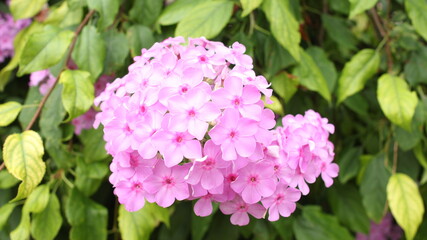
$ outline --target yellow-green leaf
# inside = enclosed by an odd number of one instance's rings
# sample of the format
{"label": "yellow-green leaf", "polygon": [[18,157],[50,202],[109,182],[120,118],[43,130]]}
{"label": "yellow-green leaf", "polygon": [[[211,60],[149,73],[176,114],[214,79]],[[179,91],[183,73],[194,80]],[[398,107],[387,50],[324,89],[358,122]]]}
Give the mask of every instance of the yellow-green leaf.
{"label": "yellow-green leaf", "polygon": [[380,56],[375,50],[369,49],[364,49],[354,55],[350,61],[345,64],[344,68],[340,77],[338,81],[338,104],[345,100],[348,97],[358,92],[364,88],[365,84],[377,71],[379,67],[380,63]]}
{"label": "yellow-green leaf", "polygon": [[13,122],[15,120],[22,108],[22,106],[20,103],[12,101],[2,104],[0,104],[0,117],[1,115],[0,122],[0,127],[6,126]]}
{"label": "yellow-green leaf", "polygon": [[270,27],[273,35],[280,44],[298,61],[300,60],[300,54],[299,45],[301,38],[299,30],[299,24],[295,17],[292,13],[289,5],[287,1],[277,0],[264,0],[263,9],[270,23]]}
{"label": "yellow-green leaf", "polygon": [[60,81],[63,85],[62,94],[62,102],[64,107],[69,115],[68,120],[72,119],[84,113],[92,106],[94,98],[94,87],[92,83],[92,78],[89,72],[78,70],[65,70],[60,76]]}
{"label": "yellow-green leaf", "polygon": [[11,0],[10,5],[10,9],[15,19],[19,19],[30,18],[37,14],[43,7],[46,4],[47,0]]}
{"label": "yellow-green leaf", "polygon": [[416,184],[410,177],[405,174],[398,173],[390,177],[387,187],[387,195],[390,208],[393,215],[397,222],[405,231],[406,239],[410,240],[414,238],[418,228],[422,221],[424,212],[424,207],[422,199],[420,193]]}
{"label": "yellow-green leaf", "polygon": [[243,9],[242,16],[243,17],[244,17],[250,13],[255,9],[257,8],[262,4],[263,0],[240,0]]}
{"label": "yellow-green leaf", "polygon": [[33,220],[31,224],[31,233],[33,237],[37,240],[47,240],[54,239],[58,233],[61,227],[63,220],[61,214],[59,200],[55,194],[51,194],[48,203],[46,207],[42,212],[33,214]]}
{"label": "yellow-green leaf", "polygon": [[26,198],[41,181],[45,173],[45,163],[41,160],[44,153],[43,143],[38,133],[31,130],[28,130],[20,134],[13,134],[7,137],[3,149],[3,158],[6,166],[9,172],[18,179],[22,181],[18,189],[17,196],[12,200],[14,201]]}
{"label": "yellow-green leaf", "polygon": [[418,103],[418,98],[415,92],[410,92],[408,85],[405,80],[399,77],[388,74],[383,74],[378,81],[377,97],[381,108],[388,119],[393,123],[411,132],[411,122],[415,112],[415,109]]}
{"label": "yellow-green leaf", "polygon": [[203,3],[198,5],[190,10],[189,12],[178,24],[175,31],[175,36],[192,37],[199,37],[203,36],[209,39],[214,37],[218,35],[222,29],[226,26],[232,14],[233,2],[225,0],[218,1],[206,1]]}
{"label": "yellow-green leaf", "polygon": [[16,203],[8,203],[0,207],[0,230],[2,229],[5,224],[6,224],[9,217],[16,205]]}
{"label": "yellow-green leaf", "polygon": [[29,239],[30,235],[30,224],[31,224],[30,220],[30,216],[28,212],[22,211],[21,218],[19,225],[10,233],[10,239],[13,240],[22,240]]}
{"label": "yellow-green leaf", "polygon": [[49,199],[49,186],[45,184],[37,187],[28,197],[24,205],[23,210],[29,212],[38,213],[44,210],[46,207],[48,203]]}

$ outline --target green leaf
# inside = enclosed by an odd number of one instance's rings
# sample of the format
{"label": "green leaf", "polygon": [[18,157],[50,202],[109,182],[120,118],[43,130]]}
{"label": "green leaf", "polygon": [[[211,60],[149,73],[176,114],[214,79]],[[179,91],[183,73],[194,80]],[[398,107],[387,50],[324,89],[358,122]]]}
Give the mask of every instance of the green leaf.
{"label": "green leaf", "polygon": [[270,80],[273,89],[275,93],[276,93],[286,101],[284,102],[289,102],[293,95],[296,93],[299,82],[298,79],[290,76],[286,73],[285,72],[281,72],[275,76]]}
{"label": "green leaf", "polygon": [[105,149],[105,142],[103,139],[103,130],[102,126],[101,126],[96,129],[92,129],[84,130],[81,133],[79,137],[80,141],[84,144],[83,153],[86,162],[88,163],[102,160],[109,156]]}
{"label": "green leaf", "polygon": [[314,239],[319,240],[348,240],[353,239],[348,230],[340,225],[337,218],[334,216],[329,215],[322,212],[320,207],[316,206],[304,206],[302,216],[298,217],[294,223],[293,227],[297,240],[310,240]]}
{"label": "green leaf", "polygon": [[38,133],[31,130],[27,130],[21,134],[13,134],[7,137],[3,149],[3,156],[4,162],[9,172],[18,179],[22,181],[19,187],[17,195],[13,201],[19,200],[27,197],[40,182],[45,174],[45,163],[41,160],[44,153],[43,143]]}
{"label": "green leaf", "polygon": [[289,217],[285,218],[279,218],[279,220],[277,221],[271,222],[271,223],[279,235],[281,240],[292,240],[293,238],[294,233],[292,229],[295,219],[292,217]]}
{"label": "green leaf", "polygon": [[260,45],[264,47],[254,48],[260,56],[259,58],[264,60],[264,67],[266,72],[264,75],[268,78],[277,74],[279,70],[286,68],[292,65],[296,64],[296,62],[292,56],[278,43],[274,37],[270,36],[266,36],[259,34],[255,34],[258,38],[254,44],[256,46]]}
{"label": "green leaf", "polygon": [[10,5],[10,9],[14,18],[15,19],[19,19],[30,18],[37,14],[43,7],[47,2],[47,0],[11,0]]}
{"label": "green leaf", "polygon": [[349,0],[350,2],[350,13],[349,17],[350,19],[359,14],[373,7],[379,1],[377,0]]}
{"label": "green leaf", "polygon": [[175,31],[175,36],[192,37],[199,37],[203,36],[209,39],[217,36],[226,25],[229,21],[232,14],[233,6],[233,2],[225,0],[220,0],[218,1],[206,1],[198,5],[190,10],[189,12],[178,24]]}
{"label": "green leaf", "polygon": [[242,16],[243,17],[244,17],[248,15],[250,13],[255,9],[257,8],[262,4],[263,0],[240,0],[243,9]]}
{"label": "green leaf", "polygon": [[162,25],[172,25],[177,23],[182,19],[195,7],[199,4],[204,2],[206,0],[179,0],[175,1],[166,7],[161,14],[158,20],[158,23]]}
{"label": "green leaf", "polygon": [[319,68],[323,75],[327,83],[329,91],[332,93],[334,90],[336,84],[337,78],[337,72],[333,62],[329,60],[329,59],[326,53],[322,48],[318,47],[309,47],[306,51],[312,58]]}
{"label": "green leaf", "polygon": [[30,87],[28,93],[27,91],[27,96],[25,100],[24,105],[28,106],[29,105],[33,105],[33,107],[27,107],[21,110],[20,114],[18,118],[19,121],[22,128],[25,129],[31,120],[35,113],[37,109],[37,105],[39,104],[43,97],[39,91],[38,87]]}
{"label": "green leaf", "polygon": [[20,103],[12,101],[2,104],[0,104],[0,117],[1,115],[0,122],[0,127],[3,127],[8,125],[14,121],[20,112],[22,108],[22,106]]}
{"label": "green leaf", "polygon": [[399,144],[399,146],[402,150],[407,151],[415,147],[423,137],[422,132],[414,130],[411,132],[409,132],[403,128],[397,127],[394,129],[395,137],[396,139]]}
{"label": "green leaf", "polygon": [[416,157],[418,161],[424,168],[425,169],[427,169],[427,159],[424,154],[423,150],[423,146],[422,143],[418,143],[413,150],[413,152]]}
{"label": "green leaf", "polygon": [[42,31],[33,33],[26,43],[21,56],[19,66],[18,76],[49,68],[60,62],[67,50],[74,36],[73,32],[69,30],[63,30],[55,26],[47,25]]}
{"label": "green leaf", "polygon": [[278,98],[274,96],[272,96],[271,95],[270,100],[274,103],[268,104],[267,103],[265,107],[272,110],[275,113],[279,115],[284,115],[284,108],[282,104]]}
{"label": "green leaf", "polygon": [[118,12],[120,4],[120,0],[90,0],[86,2],[88,3],[89,8],[97,10],[100,13],[101,17],[98,23],[98,26],[102,29],[106,28],[114,22],[115,17]]}
{"label": "green leaf", "polygon": [[418,98],[415,92],[411,92],[406,82],[401,77],[394,76],[387,74],[383,74],[378,81],[377,97],[381,108],[384,113],[389,120],[393,123],[411,132],[411,124],[415,111],[415,109],[418,103]]}
{"label": "green leaf", "polygon": [[40,131],[41,135],[48,141],[54,141],[59,144],[61,140],[62,136],[62,132],[59,126],[62,122],[64,118],[65,114],[65,110],[62,104],[57,104],[61,101],[62,85],[56,85],[53,91],[46,102],[42,110],[39,121]]}
{"label": "green leaf", "polygon": [[304,86],[313,91],[317,92],[324,98],[329,102],[331,101],[331,96],[328,87],[328,85],[322,73],[310,55],[308,55],[305,51],[301,49],[300,52],[301,60],[299,64],[295,68],[293,74],[299,78],[300,84]]}
{"label": "green leaf", "polygon": [[29,239],[30,235],[30,216],[28,212],[22,211],[22,214],[21,219],[19,224],[10,234],[10,236],[11,240],[18,240]]}
{"label": "green leaf", "polygon": [[4,227],[7,222],[8,219],[14,209],[16,205],[15,203],[8,203],[0,207],[0,230]]}
{"label": "green leaf", "polygon": [[123,205],[120,205],[119,210],[119,214],[118,219],[120,231],[123,240],[138,240],[149,239],[151,232],[162,222],[169,224],[169,214],[168,209],[163,208],[153,203],[146,202],[144,207],[138,211],[134,212],[129,212],[125,209]]}
{"label": "green leaf", "polygon": [[321,19],[324,26],[328,35],[333,41],[337,43],[340,51],[345,53],[351,50],[356,50],[357,41],[350,29],[349,25],[346,19],[325,14],[322,14]]}
{"label": "green leaf", "polygon": [[25,203],[23,209],[23,211],[29,212],[38,213],[44,210],[46,207],[49,201],[49,186],[45,184],[41,185],[34,189],[34,190],[28,197],[28,198]]}
{"label": "green leaf", "polygon": [[94,98],[94,88],[92,82],[92,78],[89,72],[78,70],[65,70],[60,76],[60,81],[63,85],[62,94],[62,102],[65,108],[69,115],[68,120],[70,120],[84,113],[92,106]]}
{"label": "green leaf", "polygon": [[346,15],[349,13],[350,3],[348,0],[328,0],[329,6],[333,11]]}
{"label": "green leaf", "polygon": [[44,23],[58,26],[62,28],[68,27],[70,26],[77,25],[81,22],[83,15],[83,10],[81,7],[73,9],[69,9],[69,2],[65,1],[59,6],[50,8],[49,14]]}
{"label": "green leaf", "polygon": [[262,7],[270,23],[270,27],[273,35],[276,39],[285,49],[289,51],[293,58],[298,61],[300,60],[300,50],[299,45],[301,38],[299,30],[299,24],[295,17],[292,15],[289,4],[285,1],[275,0],[265,0]]}
{"label": "green leaf", "polygon": [[89,25],[84,27],[77,41],[76,46],[72,54],[73,59],[76,63],[79,69],[87,71],[91,73],[93,81],[97,81],[96,80],[103,70],[103,64],[105,59],[106,51],[104,40],[98,32],[94,26]]}
{"label": "green leaf", "polygon": [[163,0],[137,0],[139,1],[134,1],[132,8],[129,12],[130,18],[131,20],[149,27],[151,27],[156,21],[161,12],[163,5]]}
{"label": "green leaf", "polygon": [[415,29],[424,39],[425,40],[427,40],[427,15],[425,14],[427,11],[427,2],[424,0],[405,0],[405,7],[409,17],[410,18]]}
{"label": "green leaf", "polygon": [[114,73],[124,65],[126,59],[129,54],[129,44],[125,34],[115,30],[111,30],[103,33],[103,38],[105,42],[106,48],[106,54],[104,64],[104,74],[110,74]]}
{"label": "green leaf", "polygon": [[33,214],[33,220],[31,224],[31,233],[33,237],[37,240],[50,240],[55,238],[59,231],[63,222],[60,210],[60,206],[58,198],[55,194],[51,194],[48,203],[46,207],[43,211],[39,213]]}
{"label": "green leaf", "polygon": [[20,181],[18,180],[6,170],[2,170],[4,171],[0,171],[0,189],[6,189],[14,186]]}
{"label": "green leaf", "polygon": [[75,171],[76,172],[75,185],[84,195],[89,196],[95,193],[98,189],[103,179],[109,172],[108,164],[105,162],[98,162],[86,163],[81,157],[77,157],[77,167]]}
{"label": "green leaf", "polygon": [[407,79],[411,86],[415,86],[421,83],[427,84],[427,72],[423,70],[425,69],[424,68],[427,64],[427,47],[422,47],[416,51],[412,52],[408,62],[405,64],[404,71],[405,75],[405,79]]}
{"label": "green leaf", "polygon": [[363,206],[361,197],[359,192],[357,188],[352,185],[343,185],[337,184],[327,192],[329,193],[330,205],[333,211],[339,220],[350,229],[357,232],[369,233],[370,227],[370,221],[367,215]]}
{"label": "green leaf", "polygon": [[206,233],[208,231],[214,215],[218,208],[217,207],[213,210],[212,214],[206,217],[201,217],[197,216],[194,214],[191,215],[191,235],[193,240],[202,240]]}
{"label": "green leaf", "polygon": [[380,55],[375,50],[369,49],[363,49],[353,56],[351,60],[345,64],[344,68],[340,77],[338,81],[338,104],[344,101],[348,97],[353,95],[363,89],[367,81],[374,76],[374,75],[378,70],[380,62]]}
{"label": "green leaf", "polygon": [[380,222],[383,216],[384,209],[386,202],[386,187],[390,176],[390,172],[384,167],[385,158],[384,154],[380,154],[373,159],[368,165],[365,171],[362,181],[360,185],[360,190],[362,197],[362,201],[365,208],[366,212],[370,218],[377,222]]}
{"label": "green leaf", "polygon": [[340,171],[339,178],[340,182],[344,184],[345,183],[356,176],[359,170],[360,164],[360,160],[359,160],[362,153],[362,149],[360,147],[356,148],[352,147],[346,147],[345,149],[344,147],[344,152],[341,156],[340,154],[338,165],[339,163]]}
{"label": "green leaf", "polygon": [[410,240],[413,239],[416,234],[418,228],[422,221],[423,216],[424,212],[424,207],[422,199],[416,183],[408,176],[401,173],[397,173],[390,177],[389,181],[387,185],[387,196],[391,211],[398,224],[404,229],[405,233],[406,239]]}
{"label": "green leaf", "polygon": [[127,38],[129,42],[132,57],[141,55],[141,50],[144,48],[148,49],[149,48],[154,44],[155,40],[152,32],[148,27],[141,25],[133,25],[128,29],[127,34]]}
{"label": "green leaf", "polygon": [[18,66],[24,47],[28,40],[30,35],[35,32],[40,31],[44,28],[43,27],[40,23],[36,22],[33,22],[30,26],[22,30],[15,36],[14,43],[14,55],[13,57],[5,67],[1,69],[0,74],[0,91],[3,91],[5,87],[9,80],[10,76],[14,69]]}
{"label": "green leaf", "polygon": [[81,193],[74,187],[66,203],[65,213],[68,221],[72,227],[70,233],[70,239],[74,240],[87,239],[107,239],[107,234],[108,212],[105,207],[93,201]]}

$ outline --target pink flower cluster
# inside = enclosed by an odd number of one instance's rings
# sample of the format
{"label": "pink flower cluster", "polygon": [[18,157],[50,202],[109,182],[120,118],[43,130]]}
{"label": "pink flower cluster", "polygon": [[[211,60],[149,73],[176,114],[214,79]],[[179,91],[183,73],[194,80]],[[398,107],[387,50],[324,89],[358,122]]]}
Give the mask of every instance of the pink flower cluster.
{"label": "pink flower cluster", "polygon": [[19,31],[27,26],[31,23],[31,19],[24,19],[15,21],[11,15],[4,13],[0,13],[0,63],[4,62],[6,58],[13,56],[14,52],[14,48],[13,43],[16,35]]}
{"label": "pink flower cluster", "polygon": [[129,211],[136,211],[143,207],[146,201],[154,202],[163,207],[171,206],[175,200],[197,199],[194,208],[196,216],[209,216],[212,212],[212,202],[220,203],[220,210],[225,214],[230,214],[232,224],[245,225],[249,223],[249,214],[257,218],[263,218],[268,210],[269,221],[277,221],[280,216],[287,217],[295,210],[297,200],[309,191],[306,182],[311,183],[321,174],[328,187],[332,182],[332,178],[337,176],[338,166],[333,163],[333,144],[327,140],[335,128],[317,113],[308,110],[305,115],[287,116],[283,119],[283,127],[273,130],[276,124],[273,112],[265,107],[260,95],[264,95],[268,104],[272,92],[265,78],[254,73],[251,57],[244,54],[246,47],[236,42],[230,47],[201,38],[190,39],[187,45],[182,37],[168,39],[147,50],[143,48],[142,53],[129,68],[129,73],[107,85],[106,90],[94,100],[102,111],[96,116],[95,127],[103,123],[106,149],[113,157],[110,180],[114,187],[120,203]]}

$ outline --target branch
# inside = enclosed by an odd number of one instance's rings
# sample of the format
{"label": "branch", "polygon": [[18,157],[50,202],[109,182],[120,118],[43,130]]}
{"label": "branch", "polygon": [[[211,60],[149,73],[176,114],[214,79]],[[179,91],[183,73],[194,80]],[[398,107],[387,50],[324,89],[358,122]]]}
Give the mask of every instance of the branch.
{"label": "branch", "polygon": [[384,27],[383,23],[382,23],[378,14],[374,7],[370,9],[371,14],[374,21],[375,25],[381,36],[382,37],[386,39],[386,44],[385,48],[387,59],[387,69],[388,73],[391,73],[393,69],[393,60],[391,51],[390,46],[390,41],[389,34]]}
{"label": "branch", "polygon": [[75,32],[75,35],[71,43],[70,48],[67,55],[65,63],[61,70],[52,87],[50,88],[48,92],[43,98],[39,104],[37,109],[33,117],[30,122],[25,129],[25,131],[31,129],[37,119],[40,115],[43,108],[58,82],[60,78],[60,76],[65,69],[67,65],[71,60],[71,55],[76,43],[78,36],[91,17],[95,12],[95,10],[90,10],[87,14],[84,19],[78,27]]}
{"label": "branch", "polygon": [[3,162],[0,166],[0,171],[5,167],[5,163]]}

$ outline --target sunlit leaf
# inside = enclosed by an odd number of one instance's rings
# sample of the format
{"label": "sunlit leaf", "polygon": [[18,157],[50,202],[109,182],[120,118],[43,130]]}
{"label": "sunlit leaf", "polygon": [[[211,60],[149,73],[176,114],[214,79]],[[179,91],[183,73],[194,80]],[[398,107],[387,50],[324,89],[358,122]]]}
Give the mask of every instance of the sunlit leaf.
{"label": "sunlit leaf", "polygon": [[0,117],[1,115],[0,122],[0,127],[3,127],[8,125],[14,121],[20,112],[22,108],[22,106],[20,103],[12,101],[2,104],[0,104]]}

